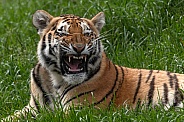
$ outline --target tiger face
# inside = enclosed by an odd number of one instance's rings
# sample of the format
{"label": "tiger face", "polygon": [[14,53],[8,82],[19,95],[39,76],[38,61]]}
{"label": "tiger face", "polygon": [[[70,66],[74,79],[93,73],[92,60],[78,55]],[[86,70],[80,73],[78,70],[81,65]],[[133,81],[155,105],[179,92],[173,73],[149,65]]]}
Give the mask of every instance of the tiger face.
{"label": "tiger face", "polygon": [[55,72],[55,76],[56,74],[59,80],[61,76],[62,78],[66,82],[70,84],[77,84],[89,79],[93,75],[99,70],[103,51],[102,45],[100,39],[99,33],[105,22],[104,13],[100,12],[94,17],[90,20],[85,18],[81,18],[77,16],[71,15],[62,15],[59,17],[54,17],[45,11],[39,9],[33,16],[33,22],[34,26],[38,29],[38,33],[41,37],[38,47],[38,56],[40,63],[50,71]]}

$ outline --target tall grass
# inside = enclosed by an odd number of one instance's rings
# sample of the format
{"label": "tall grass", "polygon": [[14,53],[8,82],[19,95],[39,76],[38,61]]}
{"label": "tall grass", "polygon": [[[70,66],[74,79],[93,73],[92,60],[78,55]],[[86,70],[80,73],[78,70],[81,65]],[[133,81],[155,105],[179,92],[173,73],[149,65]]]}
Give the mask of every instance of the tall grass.
{"label": "tall grass", "polygon": [[[0,6],[0,68],[0,118],[6,117],[7,115],[12,114],[15,110],[23,108],[29,101],[29,77],[31,68],[33,68],[37,61],[36,50],[39,37],[36,31],[32,25],[32,14],[39,9],[43,9],[56,16],[68,13],[78,15],[82,17],[92,18],[96,14],[101,11],[104,11],[106,16],[106,24],[102,31],[108,38],[103,42],[108,56],[114,63],[125,66],[135,68],[158,69],[181,73],[184,73],[184,15],[184,0],[117,0],[116,1],[110,0],[103,1],[97,0],[55,0],[49,1],[45,0],[39,1],[32,1],[18,0],[14,1],[10,0],[0,0]],[[61,110],[55,111],[54,113],[44,110],[35,121],[66,121],[70,122],[75,121],[118,121],[180,121],[184,119],[184,114],[183,110],[176,111],[173,109],[165,111],[161,108],[143,110],[139,109],[135,111],[130,110],[125,108],[121,108],[117,110],[98,110],[91,108],[84,108],[83,110],[73,110],[69,115],[64,115]],[[34,119],[28,118],[29,122]]]}

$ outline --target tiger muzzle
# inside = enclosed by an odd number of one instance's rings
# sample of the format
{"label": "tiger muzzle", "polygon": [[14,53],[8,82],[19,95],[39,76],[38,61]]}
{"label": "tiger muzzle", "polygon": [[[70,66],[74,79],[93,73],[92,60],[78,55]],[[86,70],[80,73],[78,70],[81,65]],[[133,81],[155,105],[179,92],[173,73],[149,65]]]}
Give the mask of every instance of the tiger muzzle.
{"label": "tiger muzzle", "polygon": [[85,46],[85,45],[81,43],[76,43],[78,44],[74,44],[72,45],[74,50],[78,53],[80,53],[84,50]]}

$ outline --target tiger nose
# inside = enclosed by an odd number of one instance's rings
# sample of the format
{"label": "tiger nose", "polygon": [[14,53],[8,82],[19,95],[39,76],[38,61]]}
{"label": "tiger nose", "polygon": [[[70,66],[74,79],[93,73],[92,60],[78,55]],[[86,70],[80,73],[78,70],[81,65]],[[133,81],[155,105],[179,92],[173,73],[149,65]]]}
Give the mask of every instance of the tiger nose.
{"label": "tiger nose", "polygon": [[83,50],[85,46],[85,45],[81,43],[76,43],[78,44],[73,44],[73,48],[76,52],[81,53]]}

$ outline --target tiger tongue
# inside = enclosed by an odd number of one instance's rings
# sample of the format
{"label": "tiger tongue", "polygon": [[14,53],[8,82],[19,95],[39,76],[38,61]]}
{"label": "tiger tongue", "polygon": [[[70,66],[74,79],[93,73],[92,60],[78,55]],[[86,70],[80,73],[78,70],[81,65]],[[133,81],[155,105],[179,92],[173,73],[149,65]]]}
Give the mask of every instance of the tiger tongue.
{"label": "tiger tongue", "polygon": [[80,68],[78,67],[81,62],[81,60],[75,60],[69,63],[68,64],[70,68],[69,70],[74,72],[79,71],[80,71]]}

